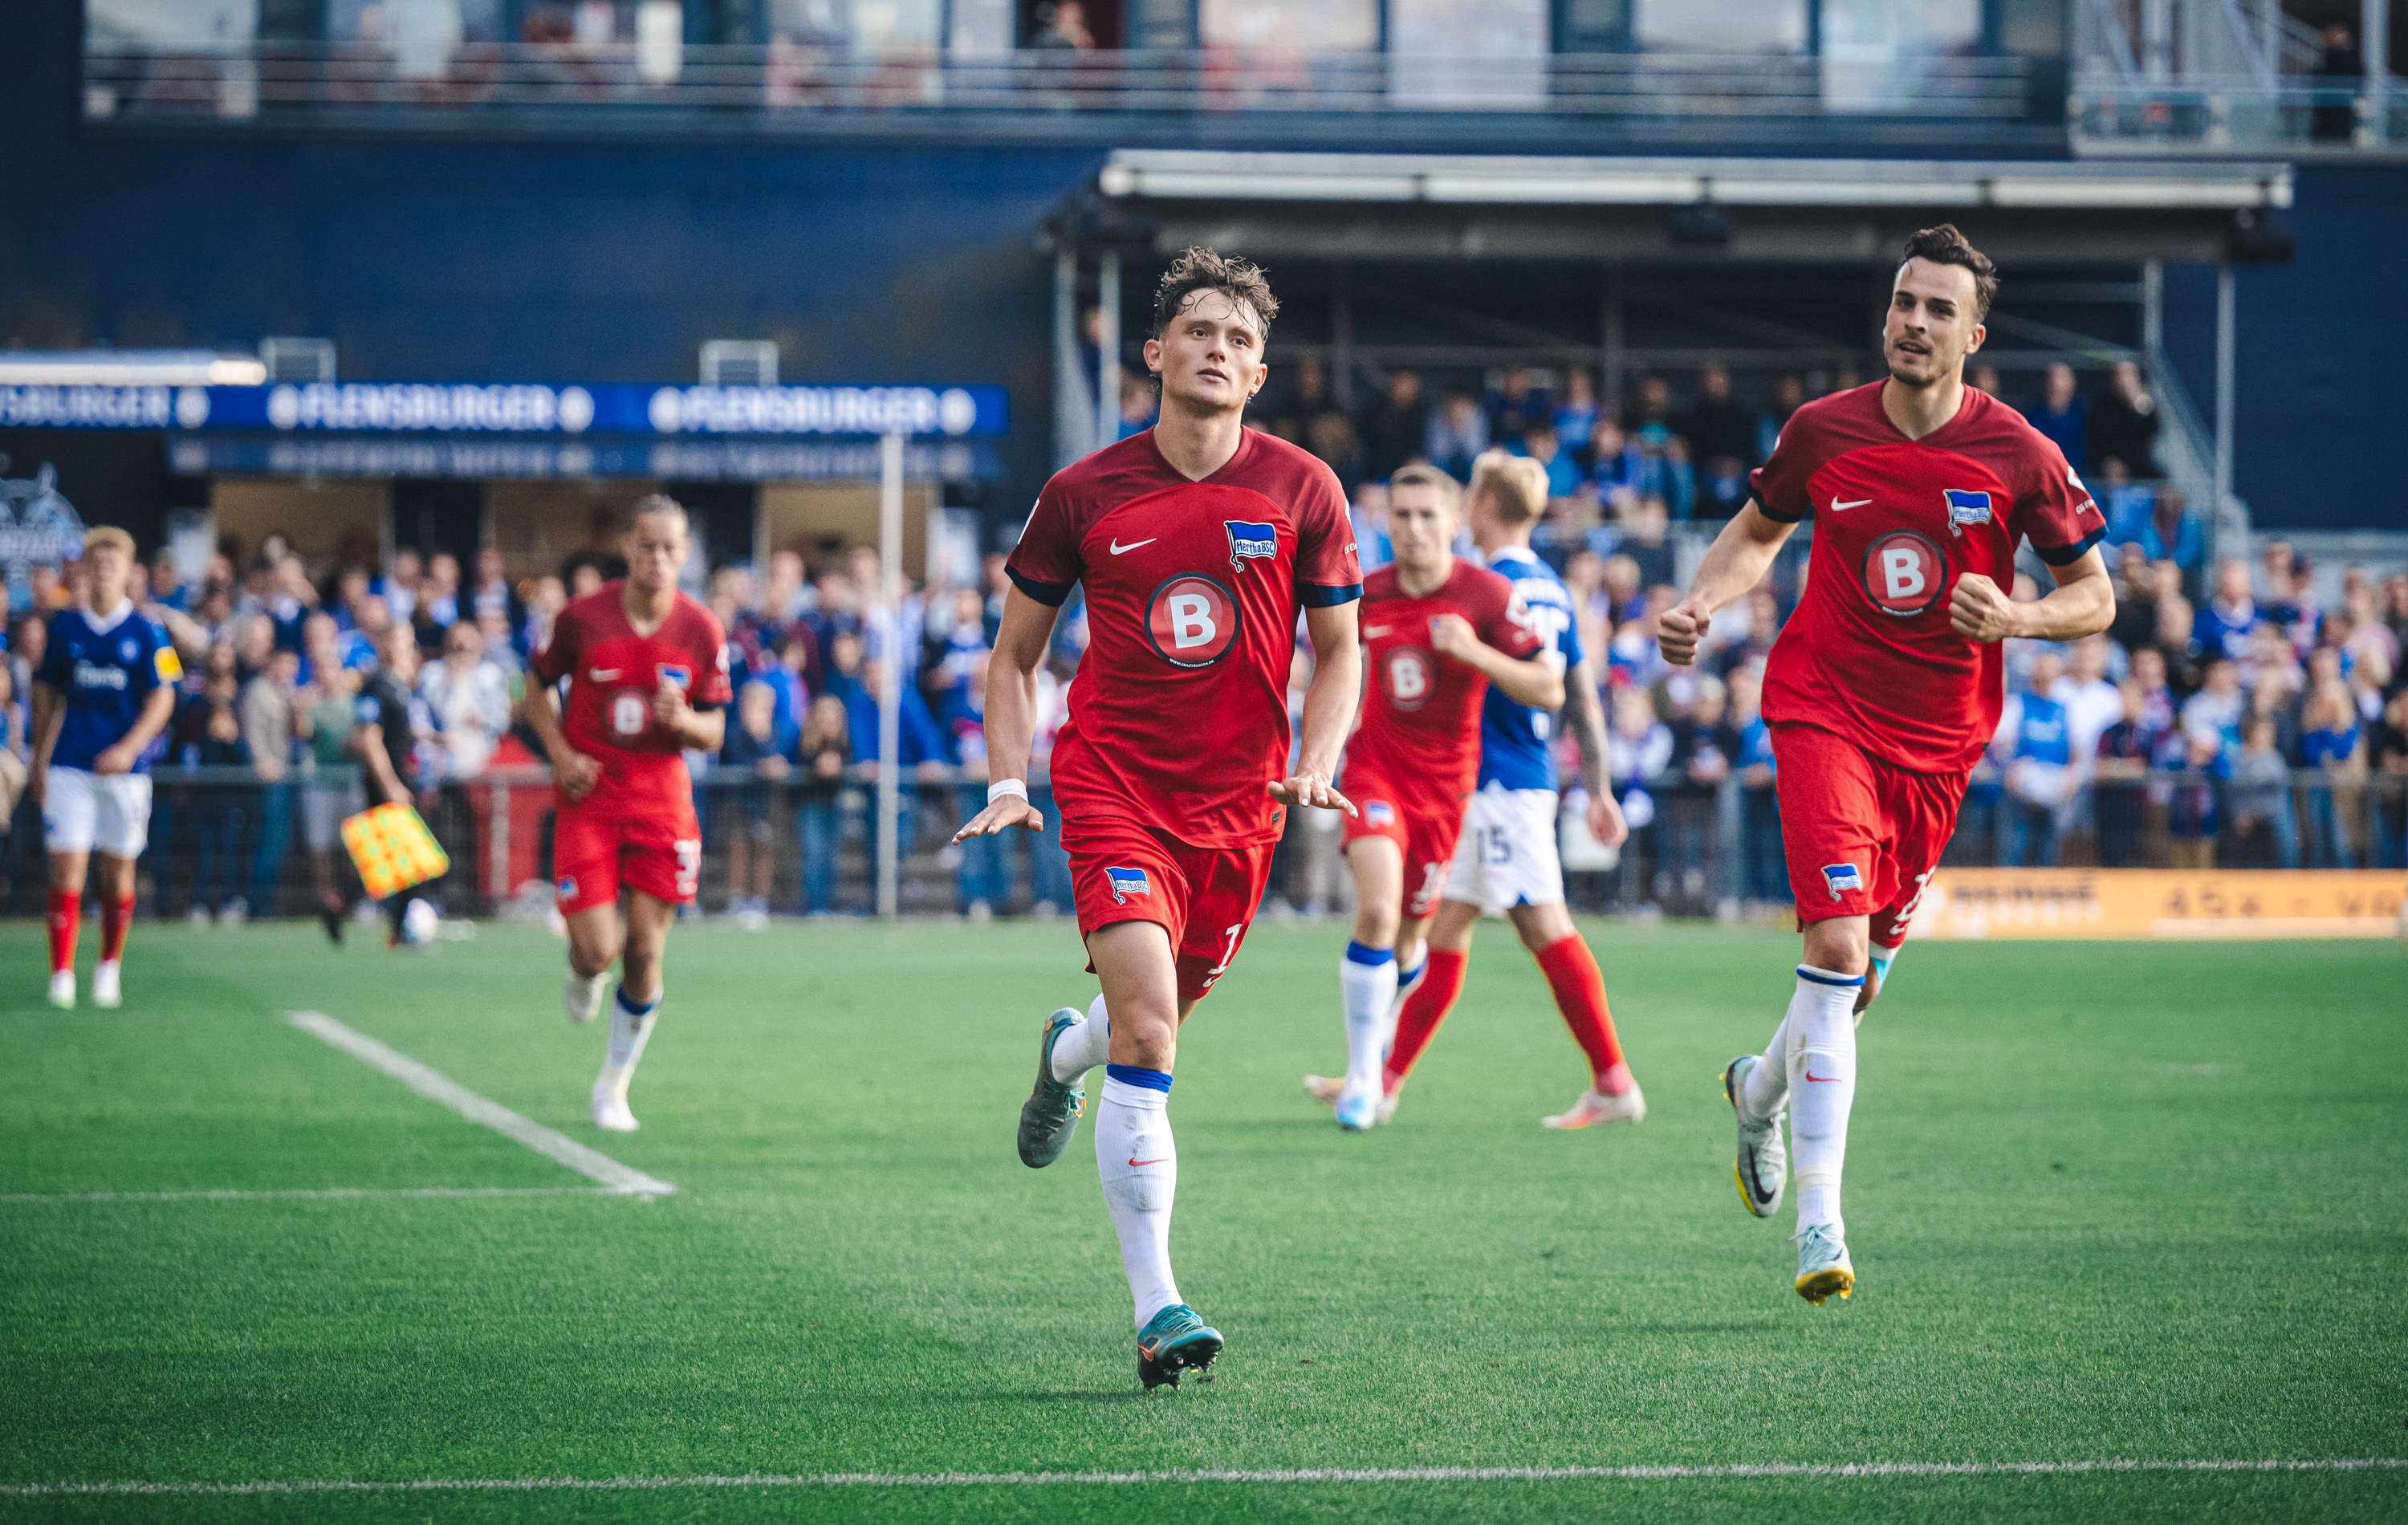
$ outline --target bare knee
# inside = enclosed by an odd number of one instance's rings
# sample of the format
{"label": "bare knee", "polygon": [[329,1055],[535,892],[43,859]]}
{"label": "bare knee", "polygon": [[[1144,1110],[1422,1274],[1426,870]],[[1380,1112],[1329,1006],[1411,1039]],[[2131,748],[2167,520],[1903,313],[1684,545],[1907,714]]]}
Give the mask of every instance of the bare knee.
{"label": "bare knee", "polygon": [[1139,997],[1111,1010],[1111,1026],[1109,1054],[1111,1063],[1168,1072],[1174,1065],[1179,1021],[1175,1003],[1150,997]]}
{"label": "bare knee", "polygon": [[1864,975],[1870,967],[1870,941],[1867,918],[1841,916],[1813,923],[1805,929],[1803,953],[1806,964],[1843,975]]}
{"label": "bare knee", "polygon": [[1518,936],[1527,950],[1536,954],[1573,934],[1575,930],[1567,908],[1561,903],[1517,906],[1509,914]]}

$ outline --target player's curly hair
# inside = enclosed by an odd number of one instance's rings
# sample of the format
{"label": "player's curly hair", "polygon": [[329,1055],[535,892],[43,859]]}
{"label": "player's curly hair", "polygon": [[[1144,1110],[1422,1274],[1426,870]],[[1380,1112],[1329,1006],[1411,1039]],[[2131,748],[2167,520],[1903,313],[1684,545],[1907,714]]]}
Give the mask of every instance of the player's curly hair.
{"label": "player's curly hair", "polygon": [[1943,223],[1914,233],[1904,243],[1900,263],[1919,257],[1937,264],[1954,265],[1968,269],[1973,277],[1975,291],[1975,322],[1984,322],[2000,284],[1991,259],[1974,248],[1953,223]]}
{"label": "player's curly hair", "polygon": [[1188,298],[1197,291],[1214,290],[1237,303],[1252,309],[1257,316],[1265,340],[1280,308],[1262,269],[1247,259],[1225,256],[1208,247],[1191,246],[1174,259],[1158,284],[1152,314],[1154,333],[1158,336],[1176,320]]}

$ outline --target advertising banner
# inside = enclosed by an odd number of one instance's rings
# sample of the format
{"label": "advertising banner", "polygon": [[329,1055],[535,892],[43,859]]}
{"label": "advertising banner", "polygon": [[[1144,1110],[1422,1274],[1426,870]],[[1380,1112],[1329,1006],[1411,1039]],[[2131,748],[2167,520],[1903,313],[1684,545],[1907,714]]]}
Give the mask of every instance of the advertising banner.
{"label": "advertising banner", "polygon": [[2292,870],[2181,870],[2070,869],[1951,869],[1936,873],[1916,911],[1910,936],[1946,939],[2072,939],[2381,938],[2401,934],[2402,898],[2408,898],[2408,875],[2399,871]]}

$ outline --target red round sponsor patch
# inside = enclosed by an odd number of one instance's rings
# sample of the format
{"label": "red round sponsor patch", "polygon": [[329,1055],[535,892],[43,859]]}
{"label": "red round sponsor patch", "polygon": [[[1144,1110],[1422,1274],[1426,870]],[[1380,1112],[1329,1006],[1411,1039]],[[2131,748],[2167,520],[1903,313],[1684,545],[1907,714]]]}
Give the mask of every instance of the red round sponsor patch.
{"label": "red round sponsor patch", "polygon": [[1179,574],[1160,584],[1149,599],[1147,620],[1149,639],[1158,654],[1174,666],[1193,669],[1211,666],[1233,647],[1240,628],[1240,610],[1230,591],[1217,580],[1199,574]]}
{"label": "red round sponsor patch", "polygon": [[1406,712],[1417,711],[1427,701],[1437,685],[1437,671],[1434,659],[1426,653],[1413,647],[1399,647],[1389,652],[1382,660],[1380,675],[1383,689],[1395,710]]}
{"label": "red round sponsor patch", "polygon": [[1913,530],[1898,529],[1875,537],[1867,549],[1861,569],[1863,585],[1873,605],[1886,614],[1911,618],[1928,611],[1944,593],[1947,580],[1947,560],[1941,547],[1929,538]]}

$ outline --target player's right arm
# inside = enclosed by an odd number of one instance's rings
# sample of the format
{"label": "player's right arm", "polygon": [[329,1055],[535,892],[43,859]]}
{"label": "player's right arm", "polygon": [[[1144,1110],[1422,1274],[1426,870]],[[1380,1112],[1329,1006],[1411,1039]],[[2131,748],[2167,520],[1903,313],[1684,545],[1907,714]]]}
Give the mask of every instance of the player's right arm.
{"label": "player's right arm", "polygon": [[996,785],[1017,782],[1024,792],[996,795],[953,837],[955,844],[972,836],[996,834],[1012,827],[1042,832],[1044,820],[1024,793],[1031,760],[1038,693],[1037,674],[1044,666],[1059,608],[1038,600],[1015,585],[1008,590],[987,672],[983,730],[987,748],[991,794]]}
{"label": "player's right arm", "polygon": [[1359,814],[1354,804],[1332,785],[1340,753],[1355,721],[1364,682],[1357,603],[1352,600],[1305,609],[1306,634],[1314,651],[1314,669],[1304,699],[1300,741],[1294,770],[1287,779],[1267,782],[1267,793],[1284,805],[1344,811],[1349,815]]}
{"label": "player's right arm", "polygon": [[32,684],[32,753],[28,791],[37,810],[43,802],[49,763],[63,726],[65,706],[64,693],[44,677],[36,677]]}
{"label": "player's right arm", "polygon": [[1796,525],[1770,517],[1752,497],[1723,529],[1706,554],[1684,598],[1659,617],[1658,644],[1665,660],[1674,665],[1689,665],[1708,629],[1713,613],[1744,597],[1763,580]]}
{"label": "player's right arm", "polygon": [[565,679],[572,683],[581,649],[581,627],[567,610],[555,619],[544,643],[533,654],[529,665],[529,681],[523,705],[530,729],[534,731],[550,762],[562,797],[571,803],[580,800],[595,787],[601,773],[600,760],[578,751],[567,741],[563,724],[558,685]]}
{"label": "player's right arm", "polygon": [[1608,741],[1602,702],[1593,673],[1584,662],[1568,667],[1564,674],[1565,693],[1560,723],[1570,728],[1579,750],[1582,782],[1588,800],[1586,822],[1593,837],[1603,846],[1618,846],[1628,835],[1627,827],[1610,784]]}

